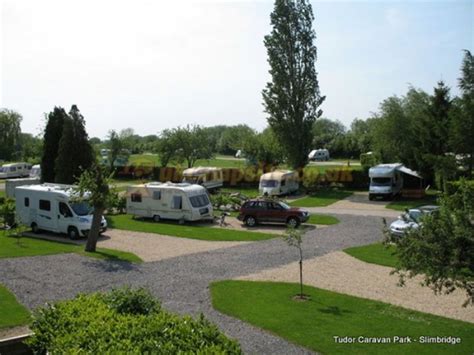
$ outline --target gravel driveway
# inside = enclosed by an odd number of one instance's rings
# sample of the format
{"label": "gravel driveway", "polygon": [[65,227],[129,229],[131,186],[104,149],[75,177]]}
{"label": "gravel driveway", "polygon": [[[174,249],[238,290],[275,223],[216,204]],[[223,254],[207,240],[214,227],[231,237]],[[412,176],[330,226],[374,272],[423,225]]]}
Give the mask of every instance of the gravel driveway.
{"label": "gravel driveway", "polygon": [[[91,292],[99,290],[105,290],[122,285],[145,286],[161,299],[164,307],[175,312],[193,314],[203,313],[231,337],[238,339],[245,352],[263,354],[301,354],[307,351],[280,338],[235,319],[218,313],[211,306],[208,286],[211,281],[231,279],[294,262],[297,258],[296,250],[290,248],[279,238],[264,241],[240,244],[235,246],[178,256],[139,265],[110,261],[103,261],[72,254],[4,259],[0,259],[0,282],[14,292],[20,302],[29,308],[33,308],[55,300],[72,298],[79,292]],[[382,239],[381,226],[381,218],[340,215],[341,224],[310,231],[304,236],[305,258],[311,258],[352,246],[368,244]]]}

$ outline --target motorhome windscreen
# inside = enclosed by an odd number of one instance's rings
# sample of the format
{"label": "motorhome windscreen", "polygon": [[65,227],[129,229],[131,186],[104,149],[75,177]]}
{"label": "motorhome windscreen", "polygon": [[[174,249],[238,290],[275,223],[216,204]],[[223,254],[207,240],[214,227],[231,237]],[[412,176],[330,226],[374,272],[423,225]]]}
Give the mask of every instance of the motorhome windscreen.
{"label": "motorhome windscreen", "polygon": [[73,203],[70,205],[76,215],[80,216],[84,216],[88,215],[92,213],[93,209],[88,202],[82,201],[83,202],[79,202]]}
{"label": "motorhome windscreen", "polygon": [[194,196],[190,197],[190,201],[192,206],[195,208],[203,207],[208,205],[209,204],[209,200],[207,196],[208,195],[203,194],[203,195]]}
{"label": "motorhome windscreen", "polygon": [[278,185],[278,181],[276,180],[262,180],[261,182],[261,186],[264,187],[277,187]]}
{"label": "motorhome windscreen", "polygon": [[372,177],[371,184],[374,186],[390,186],[391,184],[391,178],[387,177],[374,177],[373,179]]}

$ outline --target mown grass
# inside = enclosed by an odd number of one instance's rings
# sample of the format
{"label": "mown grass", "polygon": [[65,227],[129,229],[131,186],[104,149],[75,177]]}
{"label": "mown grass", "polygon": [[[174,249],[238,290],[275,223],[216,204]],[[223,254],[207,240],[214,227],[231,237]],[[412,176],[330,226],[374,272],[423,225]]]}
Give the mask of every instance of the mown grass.
{"label": "mown grass", "polygon": [[[212,283],[210,289],[214,308],[223,313],[240,319],[255,326],[260,327],[288,340],[317,352],[334,354],[471,354],[474,347],[474,324],[450,319],[410,310],[384,303],[328,291],[308,286],[304,286],[304,293],[312,298],[308,301],[297,301],[292,299],[299,291],[299,284],[243,281],[222,281]],[[421,336],[449,336],[461,338],[461,344],[421,344],[419,340]],[[388,338],[392,343],[386,344],[361,343],[357,341],[358,336]],[[335,342],[334,336],[343,337],[355,337],[355,343],[347,344]],[[411,344],[393,343],[394,336],[404,337],[409,336],[412,340]]]}
{"label": "mown grass", "polygon": [[154,233],[164,235],[201,240],[218,241],[256,241],[265,240],[277,237],[279,235],[273,234],[248,231],[234,230],[208,227],[196,224],[190,224],[180,225],[176,222],[167,222],[163,221],[156,223],[150,220],[142,219],[133,219],[131,215],[115,215],[107,217],[109,227],[118,229],[149,233]]}
{"label": "mown grass", "polygon": [[373,244],[362,246],[348,248],[343,250],[343,251],[352,256],[362,261],[369,263],[376,264],[384,266],[392,267],[396,267],[398,263],[398,259],[395,254],[396,248],[394,245],[389,245],[387,246],[381,243]]}
{"label": "mown grass", "polygon": [[310,195],[290,202],[290,206],[305,207],[323,207],[328,206],[334,203],[351,195],[352,193],[351,191],[339,190],[320,190],[314,195]]}
{"label": "mown grass", "polygon": [[100,259],[122,261],[137,263],[143,262],[136,254],[104,248],[97,248],[96,252],[84,252],[84,245],[79,245],[26,237],[20,237],[8,236],[4,233],[0,235],[0,258],[9,258],[30,256],[47,255],[66,253],[74,253],[86,256]]}
{"label": "mown grass", "polygon": [[29,311],[22,305],[16,300],[16,298],[7,288],[0,284],[0,329],[7,328],[24,325],[29,323],[31,319]]}
{"label": "mown grass", "polygon": [[313,214],[311,214],[309,219],[306,223],[312,224],[327,225],[334,225],[340,223],[339,219],[335,217],[327,215]]}
{"label": "mown grass", "polygon": [[429,190],[423,199],[408,199],[401,197],[393,201],[386,205],[386,208],[393,209],[393,210],[402,211],[424,205],[430,205],[437,204],[437,199],[439,195],[439,191],[433,191]]}

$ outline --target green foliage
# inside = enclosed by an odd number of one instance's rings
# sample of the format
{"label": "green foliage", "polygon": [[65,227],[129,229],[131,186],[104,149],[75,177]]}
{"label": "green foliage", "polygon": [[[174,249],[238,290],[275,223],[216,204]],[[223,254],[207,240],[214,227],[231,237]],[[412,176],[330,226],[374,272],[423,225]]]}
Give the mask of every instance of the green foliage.
{"label": "green foliage", "polygon": [[[160,309],[158,301],[152,301],[150,294],[143,290],[137,291],[125,289],[120,291],[112,291],[110,295],[97,293],[88,295],[80,294],[73,300],[58,302],[36,310],[31,328],[34,334],[27,342],[35,353],[84,353],[88,354],[119,353],[135,354],[152,353],[170,354],[185,353],[209,354],[214,353],[241,354],[238,343],[229,339],[201,315],[197,320],[187,316],[181,317]],[[132,302],[134,307],[127,307]]]}
{"label": "green foliage", "polygon": [[314,43],[315,33],[312,28],[314,17],[310,3],[305,0],[296,1],[282,0],[277,0],[271,15],[272,32],[264,38],[264,43],[267,51],[272,81],[268,83],[262,93],[265,111],[268,115],[268,122],[283,148],[289,165],[294,168],[300,168],[306,165],[313,138],[312,129],[314,122],[322,113],[319,107],[325,99],[320,95],[315,64],[317,53]]}
{"label": "green foliage", "polygon": [[[221,281],[210,284],[213,307],[219,311],[261,328],[299,345],[322,354],[471,354],[474,347],[474,324],[414,311],[380,302],[337,293],[308,286],[304,287],[304,293],[310,296],[310,300],[303,302],[292,300],[297,284],[269,282],[229,281]],[[460,344],[421,343],[417,340],[410,343],[364,343],[356,341],[359,336],[368,337],[387,337],[391,339],[395,336],[408,336],[415,340],[422,336],[437,337],[449,336],[462,338]],[[334,340],[335,336],[357,338],[353,343],[339,343]]]}
{"label": "green foliage", "polygon": [[245,140],[250,136],[255,134],[253,130],[249,126],[242,124],[234,126],[225,127],[220,135],[216,149],[220,154],[226,154],[235,155],[238,149],[243,149]]}
{"label": "green foliage", "polygon": [[274,132],[271,128],[267,128],[261,133],[252,133],[246,136],[243,140],[242,151],[248,162],[249,162],[253,165],[278,165],[283,161],[284,155],[283,149]]}
{"label": "green foliage", "polygon": [[381,160],[381,159],[378,153],[370,152],[366,152],[368,153],[364,153],[360,154],[360,163],[364,171],[367,171],[372,167],[379,164]]}
{"label": "green foliage", "polygon": [[106,146],[109,151],[107,158],[108,163],[110,171],[114,171],[116,162],[119,157],[125,158],[124,155],[129,156],[123,152],[128,151],[124,148],[125,146],[125,140],[119,136],[115,130],[111,130],[109,133],[108,140]]}
{"label": "green foliage", "polygon": [[60,107],[55,107],[54,110],[47,115],[47,121],[43,137],[43,152],[41,160],[41,176],[42,182],[55,182],[56,161],[59,149],[59,145],[62,135],[64,124],[68,117],[64,109]]}
{"label": "green foliage", "polygon": [[11,227],[11,226],[15,225],[15,201],[12,199],[6,198],[0,206],[0,216],[3,224],[7,225]]}
{"label": "green foliage", "polygon": [[9,292],[7,288],[0,284],[0,329],[5,328],[23,325],[28,323],[30,320],[30,314],[26,308],[17,301],[13,293]]}
{"label": "green foliage", "polygon": [[15,155],[17,147],[20,142],[21,127],[20,124],[22,120],[22,116],[18,113],[12,110],[4,109],[0,109],[0,160],[8,161],[18,157]]}
{"label": "green foliage", "polygon": [[468,297],[466,304],[474,304],[474,191],[473,187],[462,180],[457,191],[451,195],[444,194],[438,201],[440,205],[439,211],[423,218],[421,227],[409,230],[403,238],[397,238],[390,235],[389,230],[385,230],[387,240],[397,244],[397,255],[400,260],[399,271],[402,284],[405,276],[412,277],[419,274],[424,275],[426,285],[431,287],[435,292],[443,292],[449,293],[458,288],[464,290]]}
{"label": "green foliage", "polygon": [[313,137],[312,148],[318,149],[325,148],[329,150],[331,157],[338,156],[345,156],[345,149],[346,149],[344,140],[346,129],[344,125],[338,120],[334,121],[326,118],[320,118],[315,121],[313,125]]}

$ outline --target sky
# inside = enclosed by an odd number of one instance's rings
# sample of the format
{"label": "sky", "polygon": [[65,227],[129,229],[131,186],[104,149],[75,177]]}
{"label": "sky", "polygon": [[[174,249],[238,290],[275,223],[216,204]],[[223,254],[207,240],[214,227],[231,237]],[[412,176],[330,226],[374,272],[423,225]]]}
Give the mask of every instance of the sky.
{"label": "sky", "polygon": [[[271,31],[269,16],[273,8],[273,1],[236,1],[86,0],[0,0],[0,107],[15,110],[23,116],[22,132],[40,134],[45,124],[44,114],[59,106],[69,109],[75,103],[84,115],[89,136],[104,138],[111,129],[119,130],[130,127],[139,135],[157,134],[163,129],[190,124],[199,124],[204,126],[246,124],[260,131],[267,124],[260,93],[269,79],[267,57],[262,38]],[[474,50],[474,1],[355,1],[312,1],[318,58],[316,65],[321,93],[327,97],[322,107],[324,117],[341,120],[348,127],[354,118],[367,118],[377,111],[381,102],[391,95],[404,95],[410,85],[431,92],[437,81],[444,80],[452,89],[453,96],[458,93],[457,84],[464,49]]]}

